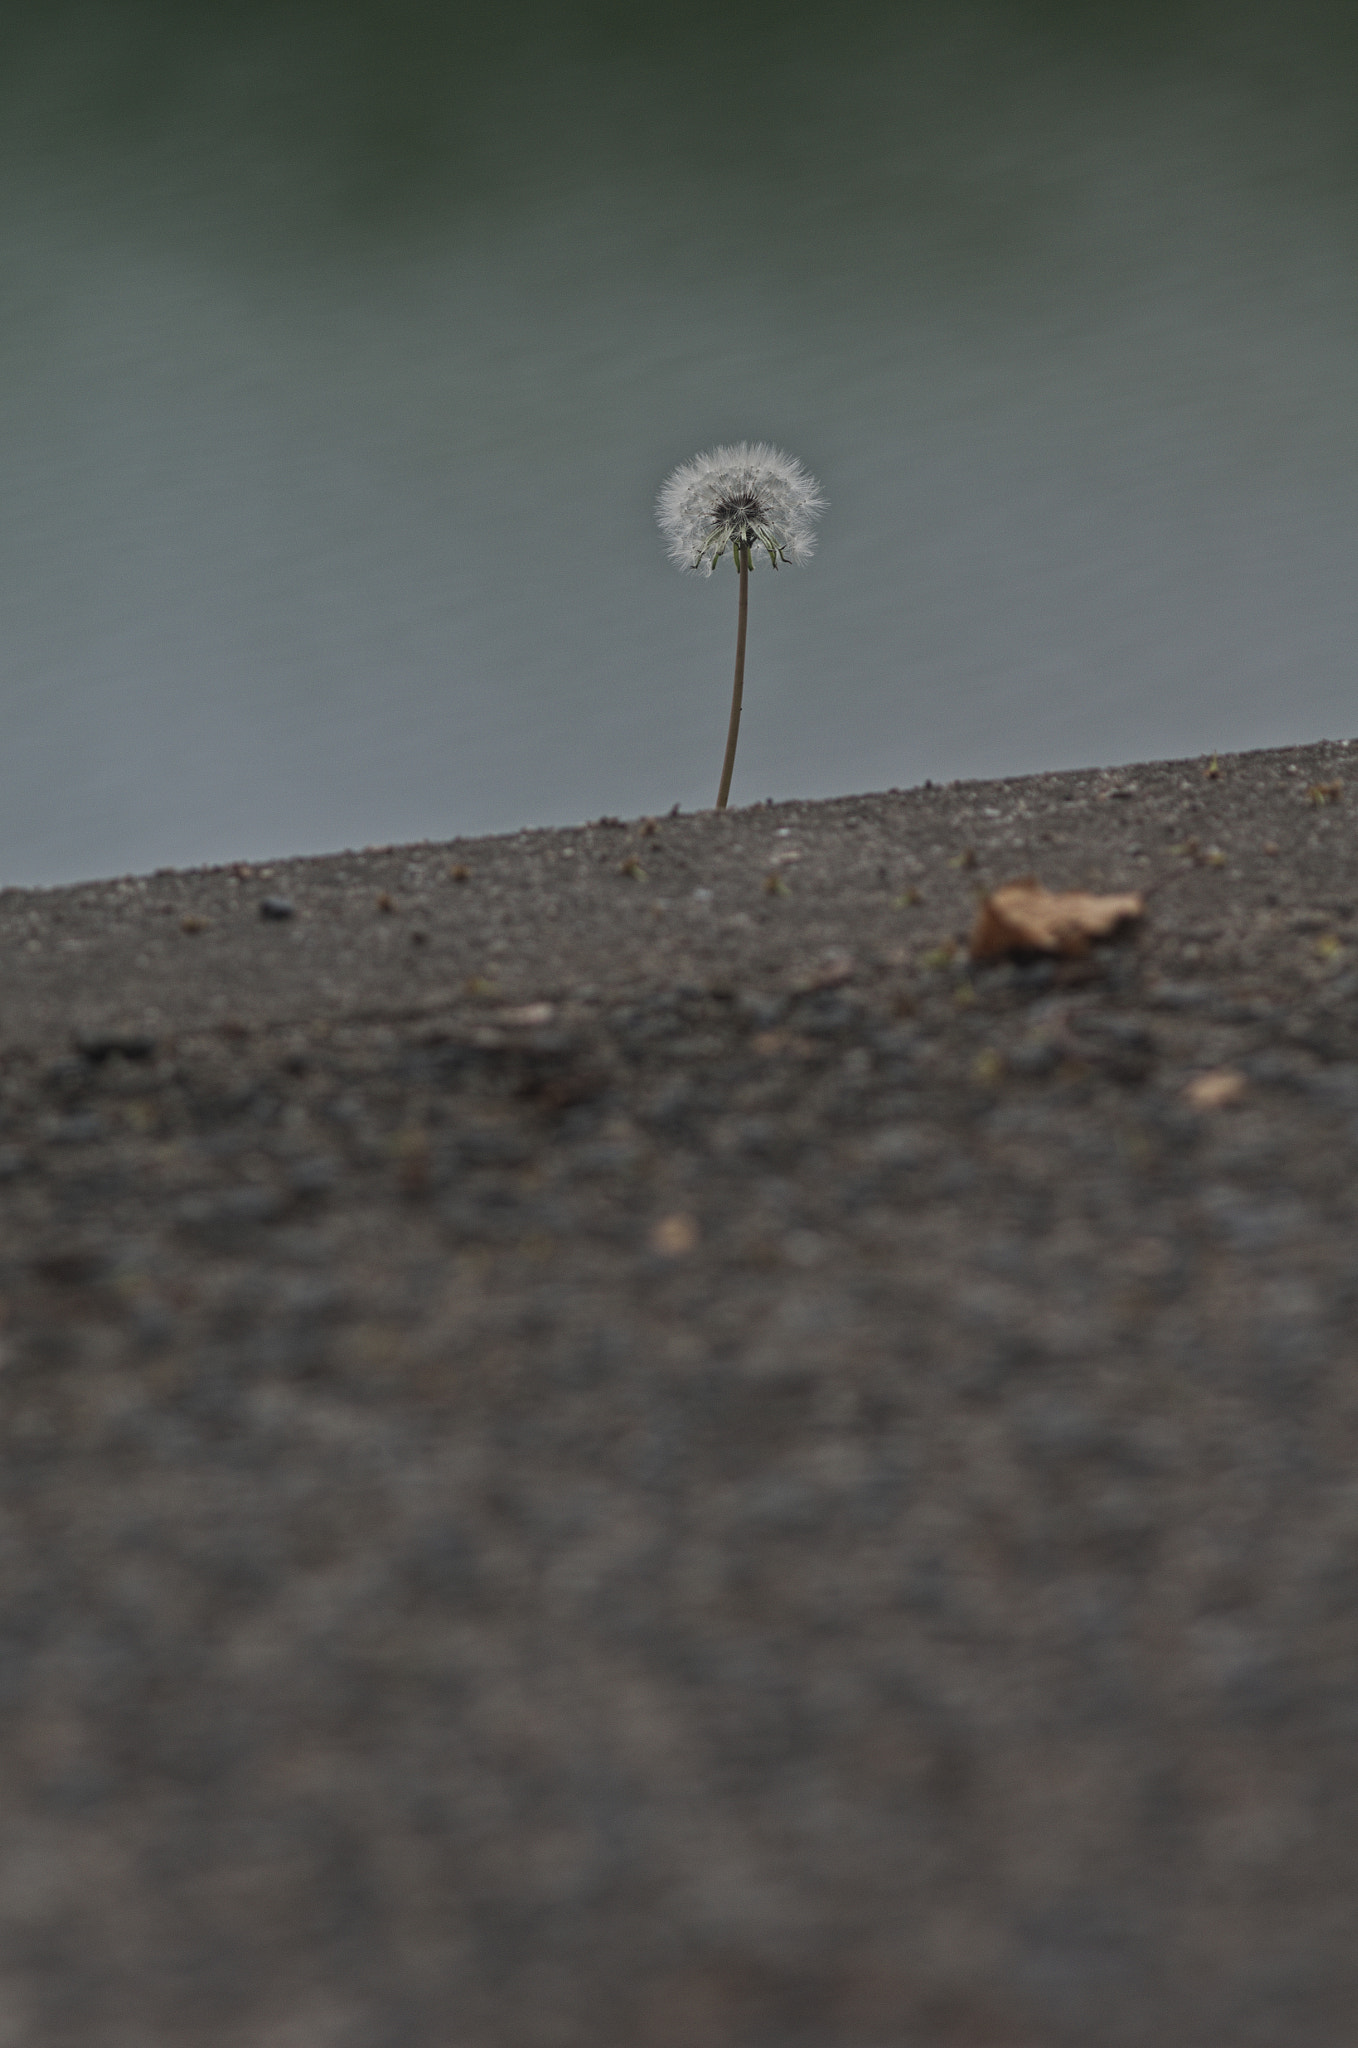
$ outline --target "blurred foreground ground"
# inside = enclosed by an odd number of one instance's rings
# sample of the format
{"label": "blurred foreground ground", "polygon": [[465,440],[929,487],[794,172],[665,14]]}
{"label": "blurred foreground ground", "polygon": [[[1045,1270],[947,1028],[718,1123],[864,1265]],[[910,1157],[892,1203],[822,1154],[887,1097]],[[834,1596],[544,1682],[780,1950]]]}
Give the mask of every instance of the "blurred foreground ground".
{"label": "blurred foreground ground", "polygon": [[[1335,746],[594,828],[0,896],[0,1288],[5,1302],[0,1550],[0,2042],[58,2048],[1148,2048],[1349,2048],[1358,1988],[1358,778]],[[1150,889],[1145,927],[1083,962],[970,970],[959,952],[977,890],[1032,870],[1050,885]]]}

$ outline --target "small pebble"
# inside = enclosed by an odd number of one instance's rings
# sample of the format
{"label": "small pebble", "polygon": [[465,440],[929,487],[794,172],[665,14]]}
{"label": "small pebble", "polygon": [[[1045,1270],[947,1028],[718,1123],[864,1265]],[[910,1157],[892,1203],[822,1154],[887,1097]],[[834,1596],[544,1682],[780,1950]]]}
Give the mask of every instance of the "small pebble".
{"label": "small pebble", "polygon": [[675,1213],[663,1217],[656,1222],[650,1234],[650,1247],[655,1254],[666,1259],[681,1258],[691,1253],[698,1245],[699,1235],[696,1221],[685,1213]]}
{"label": "small pebble", "polygon": [[92,1064],[101,1064],[115,1054],[129,1060],[146,1061],[154,1056],[156,1049],[155,1039],[142,1031],[114,1031],[77,1033],[76,1048],[83,1057]]}

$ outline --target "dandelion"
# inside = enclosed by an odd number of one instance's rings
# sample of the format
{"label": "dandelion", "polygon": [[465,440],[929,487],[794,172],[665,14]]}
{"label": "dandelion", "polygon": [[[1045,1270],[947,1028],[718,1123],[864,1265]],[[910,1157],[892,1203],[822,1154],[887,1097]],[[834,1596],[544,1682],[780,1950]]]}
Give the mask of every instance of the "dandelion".
{"label": "dandelion", "polygon": [[732,707],[716,808],[727,806],[741,715],[748,608],[748,586],[751,567],[766,555],[771,567],[808,560],[814,548],[813,522],[825,503],[817,483],[796,460],[765,444],[740,443],[716,448],[677,468],[662,487],[657,502],[657,520],[669,544],[670,557],[680,568],[710,575],[729,550],[739,578],[738,625]]}

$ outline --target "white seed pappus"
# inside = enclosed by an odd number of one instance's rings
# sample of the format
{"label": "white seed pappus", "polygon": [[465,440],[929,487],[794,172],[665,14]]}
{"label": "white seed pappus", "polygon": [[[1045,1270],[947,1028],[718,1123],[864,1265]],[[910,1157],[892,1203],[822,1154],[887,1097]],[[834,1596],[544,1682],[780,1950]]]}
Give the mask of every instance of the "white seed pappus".
{"label": "white seed pappus", "polygon": [[771,565],[806,562],[814,550],[813,522],[826,503],[815,480],[797,460],[766,444],[741,443],[717,447],[676,468],[657,495],[656,515],[673,561],[681,568],[710,575],[728,549],[737,563],[739,546],[749,547],[752,565],[766,557]]}

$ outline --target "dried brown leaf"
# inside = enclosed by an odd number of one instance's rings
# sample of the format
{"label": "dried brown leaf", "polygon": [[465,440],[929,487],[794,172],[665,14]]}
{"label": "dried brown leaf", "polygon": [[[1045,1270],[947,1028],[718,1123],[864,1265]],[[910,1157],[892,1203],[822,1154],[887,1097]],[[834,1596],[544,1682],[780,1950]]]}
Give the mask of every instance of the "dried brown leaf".
{"label": "dried brown leaf", "polygon": [[1136,893],[1102,896],[1080,892],[1054,893],[1030,877],[1007,884],[992,893],[981,904],[970,940],[970,956],[976,960],[996,959],[1011,953],[1033,952],[1079,957],[1086,953],[1093,941],[1110,935],[1119,925],[1144,915],[1144,898]]}

